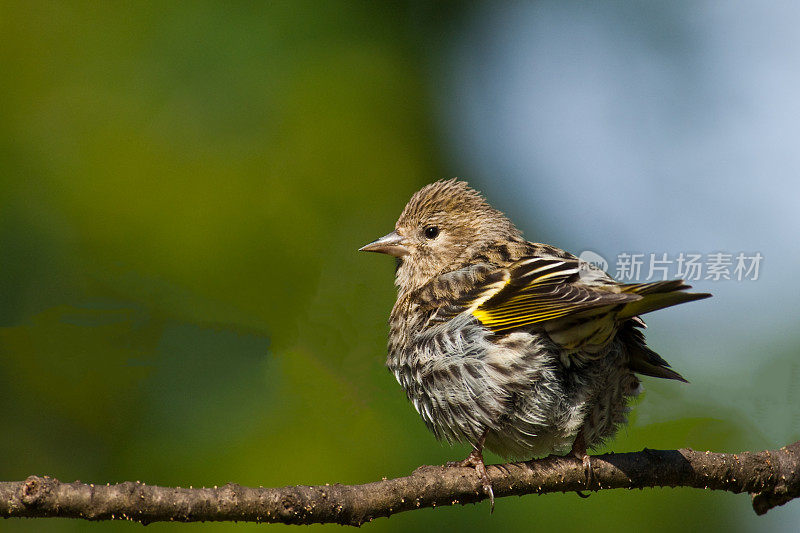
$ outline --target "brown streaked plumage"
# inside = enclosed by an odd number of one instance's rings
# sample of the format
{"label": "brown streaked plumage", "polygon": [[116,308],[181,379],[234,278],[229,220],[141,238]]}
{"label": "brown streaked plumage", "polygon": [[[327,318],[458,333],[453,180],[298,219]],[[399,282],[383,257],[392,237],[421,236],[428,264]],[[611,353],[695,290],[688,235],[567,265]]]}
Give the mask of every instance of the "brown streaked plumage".
{"label": "brown streaked plumage", "polygon": [[460,180],[450,179],[429,184],[413,195],[400,216],[392,233],[360,249],[394,255],[398,261],[395,281],[399,294],[390,316],[388,366],[431,431],[442,440],[471,443],[474,452],[459,464],[475,466],[487,492],[492,495],[481,452],[484,447],[506,457],[525,458],[571,451],[588,466],[586,451],[612,436],[626,419],[629,399],[639,394],[640,384],[637,374],[686,381],[645,344],[639,314],[710,296],[685,292],[689,287],[679,280],[639,284],[620,284],[604,272],[555,247],[526,241],[509,219],[489,205],[479,193]]}

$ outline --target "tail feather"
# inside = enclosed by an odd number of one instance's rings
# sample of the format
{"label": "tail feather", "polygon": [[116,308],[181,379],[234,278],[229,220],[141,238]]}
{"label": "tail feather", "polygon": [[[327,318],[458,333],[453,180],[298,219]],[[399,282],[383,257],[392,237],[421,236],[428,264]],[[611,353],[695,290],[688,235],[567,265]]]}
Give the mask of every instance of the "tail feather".
{"label": "tail feather", "polygon": [[645,323],[637,316],[642,314],[678,304],[710,297],[709,293],[689,293],[684,291],[692,288],[681,280],[670,280],[651,283],[631,284],[622,286],[622,291],[640,295],[641,299],[625,304],[617,315],[617,320],[626,320],[621,329],[620,333],[629,356],[629,366],[631,370],[637,373],[649,376],[688,382],[683,376],[671,369],[669,363],[647,346],[641,328]]}
{"label": "tail feather", "polygon": [[636,373],[654,377],[677,380],[688,383],[686,379],[678,373],[671,369],[669,363],[655,352],[646,346],[644,336],[640,329],[636,329],[634,322],[630,321],[623,327],[620,333],[629,356],[629,368]]}
{"label": "tail feather", "polygon": [[629,284],[622,287],[623,292],[635,293],[643,298],[626,304],[617,315],[618,319],[630,318],[656,310],[683,303],[710,297],[710,293],[688,293],[683,291],[692,288],[681,280],[670,280],[650,283],[634,284]]}

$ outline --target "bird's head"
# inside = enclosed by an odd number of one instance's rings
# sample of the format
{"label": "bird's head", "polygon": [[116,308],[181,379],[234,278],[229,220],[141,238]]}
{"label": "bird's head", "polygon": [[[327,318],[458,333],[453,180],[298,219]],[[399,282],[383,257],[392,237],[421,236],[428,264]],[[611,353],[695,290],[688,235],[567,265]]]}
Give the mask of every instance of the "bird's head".
{"label": "bird's head", "polygon": [[401,290],[412,290],[421,286],[440,274],[461,268],[474,260],[475,256],[491,246],[520,237],[520,233],[504,215],[490,206],[479,192],[469,187],[467,183],[453,179],[436,181],[424,187],[413,195],[397,221],[394,231],[364,246],[359,250],[383,253],[396,257],[398,261],[396,283]]}

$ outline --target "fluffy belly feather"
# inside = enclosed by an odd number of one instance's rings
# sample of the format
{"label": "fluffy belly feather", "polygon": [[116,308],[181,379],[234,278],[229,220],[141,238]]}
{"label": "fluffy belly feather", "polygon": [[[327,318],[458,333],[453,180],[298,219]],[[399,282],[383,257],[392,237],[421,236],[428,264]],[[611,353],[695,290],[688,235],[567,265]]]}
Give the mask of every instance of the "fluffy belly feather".
{"label": "fluffy belly feather", "polygon": [[582,427],[588,447],[595,446],[614,434],[618,426],[625,422],[628,399],[638,393],[638,380],[627,367],[625,353],[620,341],[613,341],[604,357],[581,358],[579,353],[567,358],[544,334],[515,332],[490,342],[486,330],[467,319],[450,321],[446,326],[419,334],[409,346],[390,355],[388,365],[427,425],[438,438],[453,442],[466,442],[476,445],[481,437],[486,434],[485,447],[504,457],[524,459],[567,451]]}

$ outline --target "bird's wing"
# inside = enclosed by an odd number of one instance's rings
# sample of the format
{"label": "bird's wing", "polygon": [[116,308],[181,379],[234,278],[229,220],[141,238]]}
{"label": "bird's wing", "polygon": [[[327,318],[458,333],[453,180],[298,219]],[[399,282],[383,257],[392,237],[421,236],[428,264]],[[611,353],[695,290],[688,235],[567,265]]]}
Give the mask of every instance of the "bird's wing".
{"label": "bird's wing", "polygon": [[568,355],[578,351],[584,354],[602,354],[609,341],[623,328],[629,333],[626,341],[631,351],[631,364],[634,371],[652,376],[683,380],[680,375],[669,369],[669,365],[645,346],[640,332],[635,331],[635,327],[644,327],[644,323],[637,315],[678,304],[707,297],[711,294],[684,292],[691,287],[680,280],[674,280],[635,284],[623,284],[616,282],[608,275],[575,258],[526,257],[506,266],[488,272],[453,303],[440,305],[430,318],[428,325],[445,322],[458,315],[469,314],[494,333],[502,334],[531,327],[539,328]]}
{"label": "bird's wing", "polygon": [[624,285],[614,283],[609,277],[605,283],[599,283],[596,274],[590,272],[592,283],[582,283],[582,272],[586,273],[589,266],[575,259],[540,257],[524,258],[494,272],[486,278],[482,284],[460,299],[459,304],[462,311],[468,311],[486,327],[495,332],[501,332],[583,313],[589,310],[629,303],[642,299],[640,295],[624,290]]}
{"label": "bird's wing", "polygon": [[492,332],[499,333],[535,325],[543,325],[557,344],[572,348],[587,339],[597,338],[599,319],[604,323],[602,337],[606,338],[615,328],[614,324],[654,310],[710,296],[709,294],[684,292],[691,287],[680,280],[673,280],[634,284],[620,284],[603,272],[576,258],[538,257],[526,257],[482,275],[479,281],[453,304],[440,307],[436,313],[435,321],[444,321],[467,311]]}

